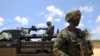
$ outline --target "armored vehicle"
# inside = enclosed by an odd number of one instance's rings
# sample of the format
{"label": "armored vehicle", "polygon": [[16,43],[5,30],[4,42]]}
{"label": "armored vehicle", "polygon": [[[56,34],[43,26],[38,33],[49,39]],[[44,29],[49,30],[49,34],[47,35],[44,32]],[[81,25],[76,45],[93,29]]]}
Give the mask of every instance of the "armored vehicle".
{"label": "armored vehicle", "polygon": [[[15,29],[3,30],[0,34],[0,56],[53,56],[52,50],[53,46],[53,41],[51,41],[51,39],[56,37],[57,34],[50,35],[44,34],[30,34],[28,30],[28,32],[22,29],[30,29],[28,28],[23,28],[21,29]],[[31,39],[36,39],[39,38],[41,39],[38,41],[34,41]],[[38,30],[34,28],[32,29],[31,27],[31,30],[36,31],[34,30]]]}

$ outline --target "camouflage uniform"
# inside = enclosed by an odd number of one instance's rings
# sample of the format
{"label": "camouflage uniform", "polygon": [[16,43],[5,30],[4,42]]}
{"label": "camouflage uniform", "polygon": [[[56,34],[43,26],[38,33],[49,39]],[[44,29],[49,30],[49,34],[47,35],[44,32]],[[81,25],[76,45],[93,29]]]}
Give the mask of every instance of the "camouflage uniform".
{"label": "camouflage uniform", "polygon": [[51,25],[51,22],[48,21],[47,23],[48,27],[47,26],[46,34],[53,34],[54,32],[54,26]]}
{"label": "camouflage uniform", "polygon": [[53,34],[54,32],[54,26],[48,26],[47,31],[46,29],[46,34]]}
{"label": "camouflage uniform", "polygon": [[[60,32],[59,33],[54,43],[53,50],[54,55],[57,56],[82,56],[82,55],[79,54],[83,54],[83,56],[87,56],[91,56],[92,55],[88,54],[89,52],[87,50],[88,45],[87,47],[88,44],[85,42],[84,32],[77,28],[76,27],[74,31],[72,31],[68,28],[70,27],[68,27],[64,29]],[[65,21],[69,21],[71,17],[72,18],[74,15],[79,14],[79,11],[77,10],[73,11],[75,10],[71,11],[70,13],[68,13],[65,19],[67,20]],[[82,51],[84,52],[79,52]],[[77,13],[76,14],[76,12],[77,12]],[[67,18],[69,19],[66,19]],[[81,49],[82,49],[82,50],[81,51]]]}
{"label": "camouflage uniform", "polygon": [[54,26],[50,24],[52,23],[49,21],[48,20],[47,25],[49,27],[45,28],[42,29],[46,30],[45,34],[49,36],[46,37],[46,35],[43,39],[43,41],[50,40],[51,40],[54,33]]}
{"label": "camouflage uniform", "polygon": [[[88,45],[86,50],[85,48],[87,47],[84,45],[88,44],[84,42],[85,38],[84,40],[84,34],[80,29],[76,29],[74,32],[69,30],[70,29],[66,28],[62,30],[58,35],[56,39],[54,44],[54,48],[58,48],[59,52],[60,51],[59,55],[62,56],[69,56],[67,55],[72,56],[80,56],[80,47],[81,49],[82,47],[82,51],[85,51],[82,53],[86,54],[83,56],[92,56],[90,55],[89,55],[87,50],[88,48]],[[79,45],[80,42],[81,46],[81,47]]]}

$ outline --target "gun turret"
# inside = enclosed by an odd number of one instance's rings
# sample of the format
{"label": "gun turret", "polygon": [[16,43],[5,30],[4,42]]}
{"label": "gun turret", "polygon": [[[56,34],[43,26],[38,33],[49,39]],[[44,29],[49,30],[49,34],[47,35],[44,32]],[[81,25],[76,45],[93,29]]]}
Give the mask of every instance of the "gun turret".
{"label": "gun turret", "polygon": [[[34,26],[30,27],[32,28],[21,28],[23,29],[21,30],[26,29],[28,30],[28,34],[22,34],[21,38],[23,39],[24,38],[29,41],[31,38],[40,38],[44,41],[49,40],[47,41],[51,41],[51,39],[56,37],[57,35],[58,32],[59,34],[59,30],[58,28],[57,33],[53,34],[55,33],[51,34],[46,34],[48,33],[42,34],[30,34],[31,31],[44,30],[48,30],[48,28],[38,28]],[[52,26],[53,28],[54,28],[54,26]],[[49,31],[50,31],[50,30],[49,29]],[[53,29],[53,30],[54,30],[54,29]]]}
{"label": "gun turret", "polygon": [[22,31],[24,29],[28,30],[28,34],[29,33],[32,31],[37,31],[39,29],[34,26],[30,27],[32,28],[22,28]]}

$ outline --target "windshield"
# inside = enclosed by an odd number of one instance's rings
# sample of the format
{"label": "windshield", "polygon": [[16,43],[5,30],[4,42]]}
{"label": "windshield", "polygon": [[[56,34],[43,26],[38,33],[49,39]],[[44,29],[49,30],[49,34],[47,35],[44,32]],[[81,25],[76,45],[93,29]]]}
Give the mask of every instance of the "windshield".
{"label": "windshield", "polygon": [[9,32],[2,32],[0,35],[0,41],[3,40],[1,41],[5,40],[9,40],[7,41],[11,40],[12,36],[13,35]]}

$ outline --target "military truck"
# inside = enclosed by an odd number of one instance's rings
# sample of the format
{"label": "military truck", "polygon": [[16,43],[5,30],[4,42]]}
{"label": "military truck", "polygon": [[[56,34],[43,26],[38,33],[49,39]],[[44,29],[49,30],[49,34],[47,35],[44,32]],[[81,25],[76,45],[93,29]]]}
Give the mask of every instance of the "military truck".
{"label": "military truck", "polygon": [[[28,28],[16,29],[12,29],[4,30],[1,32],[0,33],[0,56],[54,56],[52,51],[53,45],[54,42],[50,40],[53,38],[56,38],[57,34],[58,32],[59,34],[59,30],[57,30],[57,33],[52,35],[42,34],[30,34],[31,31],[36,31],[41,29],[43,28],[37,28],[34,26],[30,27],[32,28]],[[37,38],[41,39],[39,41],[35,41],[32,39],[39,39]],[[91,45],[87,46],[88,49],[88,46],[91,50],[92,50],[91,46],[93,45],[89,44]],[[92,52],[90,53],[94,54]]]}
{"label": "military truck", "polygon": [[[15,29],[3,30],[0,34],[0,56],[53,56],[52,50],[53,46],[53,41],[49,40],[56,37],[58,35],[56,34],[51,35],[41,34],[30,34],[29,32],[30,30],[29,30],[28,32],[22,29],[30,29],[28,28],[24,28],[20,29]],[[30,41],[33,39],[37,39],[35,38],[40,38],[40,40],[38,41]],[[36,31],[36,28],[31,28],[31,31],[32,30],[35,31]]]}

